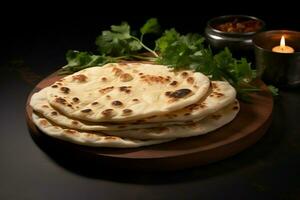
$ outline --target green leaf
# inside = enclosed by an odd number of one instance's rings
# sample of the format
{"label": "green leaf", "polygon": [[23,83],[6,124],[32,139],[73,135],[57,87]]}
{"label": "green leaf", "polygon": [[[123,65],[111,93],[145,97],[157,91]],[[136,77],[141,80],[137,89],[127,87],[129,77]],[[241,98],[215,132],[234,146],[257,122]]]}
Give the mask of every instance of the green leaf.
{"label": "green leaf", "polygon": [[272,85],[268,85],[268,88],[270,92],[271,92],[273,96],[278,96],[279,94],[279,89]]}
{"label": "green leaf", "polygon": [[181,35],[174,30],[176,29],[166,30],[163,36],[156,41],[156,49],[160,51],[160,58],[158,59],[158,63],[167,65],[171,66],[175,68],[189,68],[192,63],[194,67],[195,62],[190,62],[194,60],[192,58],[202,54],[201,51],[203,48],[203,44],[204,38],[197,34],[188,34],[184,36],[179,36]]}
{"label": "green leaf", "polygon": [[134,41],[130,41],[129,44],[128,44],[131,51],[137,51],[141,49],[142,47],[141,43],[139,41],[133,40]]}
{"label": "green leaf", "polygon": [[121,25],[112,25],[111,28],[112,31],[118,33],[122,33],[122,34],[130,36],[130,27],[127,22],[122,22]]}
{"label": "green leaf", "polygon": [[137,42],[136,42],[130,34],[130,26],[125,22],[124,22],[120,25],[113,25],[111,26],[111,30],[102,31],[101,35],[97,37],[96,42],[96,44],[101,55],[119,56],[128,55],[141,49],[143,47]]}
{"label": "green leaf", "polygon": [[157,40],[156,41],[156,48],[154,49],[161,51],[159,52],[164,53],[166,51],[167,47],[171,46],[171,44],[172,44],[179,39],[180,36],[174,28],[173,29],[167,30],[164,33],[162,37]]}
{"label": "green leaf", "polygon": [[140,29],[141,34],[143,35],[151,33],[158,33],[160,30],[160,24],[159,26],[158,22],[156,18],[150,18]]}
{"label": "green leaf", "polygon": [[110,62],[114,62],[115,60],[114,58],[106,57],[108,56],[94,55],[87,52],[82,52],[71,50],[69,50],[66,54],[66,59],[68,62],[68,64],[64,66],[60,72],[62,74],[71,73],[90,67],[97,66],[101,66],[105,64]]}
{"label": "green leaf", "polygon": [[[140,29],[141,37],[139,38],[131,34],[130,26],[125,21],[119,25],[112,25],[109,30],[102,31],[101,35],[97,37],[96,42],[100,55],[95,55],[85,52],[69,51],[66,56],[68,63],[63,69],[63,72],[74,72],[89,67],[105,64],[109,62],[116,62],[122,59],[129,59],[150,60],[160,64],[164,64],[177,70],[184,69],[190,69],[195,71],[204,73],[212,80],[218,80],[227,81],[236,89],[238,98],[246,101],[250,100],[250,93],[261,90],[251,84],[252,80],[256,78],[256,71],[251,69],[251,64],[244,58],[238,59],[234,58],[228,47],[214,55],[211,49],[204,46],[204,38],[198,34],[191,34],[181,35],[174,29],[166,30],[160,38],[155,41],[155,51],[146,46],[142,41],[144,34],[159,32],[159,26],[156,18],[150,18]],[[144,49],[151,53],[154,57],[147,57],[140,54],[142,49]],[[278,89],[270,85],[269,89],[274,94],[278,94]]]}

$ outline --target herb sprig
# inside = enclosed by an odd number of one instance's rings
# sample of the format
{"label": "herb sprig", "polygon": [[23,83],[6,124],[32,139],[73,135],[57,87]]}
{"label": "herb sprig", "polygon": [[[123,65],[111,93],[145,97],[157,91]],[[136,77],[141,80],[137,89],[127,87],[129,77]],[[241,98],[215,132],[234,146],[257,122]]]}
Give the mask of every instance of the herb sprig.
{"label": "herb sprig", "polygon": [[[122,60],[147,60],[156,63],[166,65],[175,69],[190,69],[205,74],[212,80],[222,80],[227,81],[237,90],[238,98],[249,102],[249,93],[261,90],[251,83],[256,77],[255,70],[252,70],[250,64],[245,58],[237,59],[233,57],[228,47],[214,55],[212,51],[209,47],[205,47],[204,42],[205,39],[199,34],[194,34],[180,35],[174,28],[166,31],[155,42],[155,47],[153,50],[144,44],[143,40],[145,35],[160,32],[160,27],[156,18],[150,18],[140,29],[140,37],[133,35],[128,23],[124,22],[119,25],[112,25],[109,30],[102,31],[102,34],[97,37],[96,42],[99,53],[95,54],[70,50],[67,52],[66,57],[68,64],[62,68],[61,73],[67,74],[75,72],[85,68],[96,66],[101,66],[110,62],[118,62]],[[278,90],[273,85],[268,88],[274,95],[278,94]],[[141,54],[148,51],[148,55]]]}

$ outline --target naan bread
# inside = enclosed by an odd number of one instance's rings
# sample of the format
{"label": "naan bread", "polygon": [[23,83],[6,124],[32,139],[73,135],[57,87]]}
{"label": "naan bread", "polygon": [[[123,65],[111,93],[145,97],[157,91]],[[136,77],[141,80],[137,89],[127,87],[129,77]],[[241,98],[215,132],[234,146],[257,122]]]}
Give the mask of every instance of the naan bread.
{"label": "naan bread", "polygon": [[215,112],[228,105],[234,101],[236,97],[236,91],[228,82],[222,81],[212,81],[210,90],[208,91],[206,95],[197,102],[193,104],[189,105],[182,109],[177,110],[166,114],[160,115],[155,115],[138,121],[141,123],[150,123],[159,122],[159,123],[166,122],[170,122],[167,124],[180,124],[180,122],[193,121],[198,121],[204,118],[208,115]]}
{"label": "naan bread", "polygon": [[48,120],[33,113],[32,115],[33,121],[39,129],[49,136],[74,143],[87,146],[101,147],[130,148],[151,145],[170,141],[179,138],[201,135],[220,128],[234,119],[239,110],[239,105],[237,100],[236,102],[196,123],[179,126],[171,126],[162,128],[144,129],[140,129],[132,131],[121,131],[99,132],[86,132],[57,126]]}
{"label": "naan bread", "polygon": [[195,104],[190,105],[178,111],[175,111],[164,115],[158,116],[154,116],[137,121],[129,123],[124,124],[104,123],[99,122],[95,123],[86,122],[70,118],[62,114],[53,108],[48,102],[46,97],[48,88],[45,88],[38,92],[34,94],[31,98],[30,104],[33,109],[37,112],[41,114],[46,118],[55,123],[62,126],[75,129],[89,131],[114,130],[124,130],[146,128],[160,127],[169,125],[180,124],[185,124],[192,121],[198,121],[210,114],[211,114],[233,102],[235,98],[236,94],[234,89],[229,83],[220,81],[212,81],[212,87],[208,93],[205,97]]}
{"label": "naan bread", "polygon": [[87,146],[100,147],[126,148],[131,148],[152,145],[170,141],[172,140],[135,140],[126,138],[122,138],[115,136],[110,136],[99,133],[79,131],[58,126],[55,125],[45,118],[39,116],[33,113],[32,116],[33,121],[38,128],[43,132],[48,135],[52,137],[67,141],[73,143]]}
{"label": "naan bread", "polygon": [[113,131],[102,131],[102,133],[115,136],[132,138],[137,139],[168,139],[181,138],[202,135],[208,133],[217,129],[232,121],[236,116],[239,111],[239,104],[237,100],[231,104],[211,115],[210,115],[198,122],[195,122],[191,124],[181,125],[168,126],[160,128],[139,129],[135,130]]}
{"label": "naan bread", "polygon": [[189,105],[197,102],[207,93],[210,83],[209,79],[203,73],[188,71],[174,71],[166,66],[149,64],[136,63],[120,64],[122,63],[108,64],[102,67],[96,67],[88,68],[66,77],[52,85],[47,93],[47,98],[50,104],[59,111],[67,116],[83,120],[95,122],[117,122],[135,120],[155,115],[159,115],[183,108]]}

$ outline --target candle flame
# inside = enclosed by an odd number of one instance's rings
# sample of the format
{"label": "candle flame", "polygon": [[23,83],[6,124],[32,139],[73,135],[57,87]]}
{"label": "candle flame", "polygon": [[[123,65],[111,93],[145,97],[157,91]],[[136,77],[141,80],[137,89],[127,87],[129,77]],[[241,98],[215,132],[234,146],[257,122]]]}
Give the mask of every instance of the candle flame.
{"label": "candle flame", "polygon": [[285,38],[286,37],[282,36],[280,42],[280,47],[285,47]]}

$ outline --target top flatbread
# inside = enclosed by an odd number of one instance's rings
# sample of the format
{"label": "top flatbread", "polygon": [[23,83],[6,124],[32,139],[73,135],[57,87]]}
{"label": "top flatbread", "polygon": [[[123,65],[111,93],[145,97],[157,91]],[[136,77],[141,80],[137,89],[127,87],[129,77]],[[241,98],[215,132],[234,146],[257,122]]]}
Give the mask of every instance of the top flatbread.
{"label": "top flatbread", "polygon": [[136,63],[120,64],[108,64],[102,67],[94,67],[83,70],[68,76],[53,84],[47,92],[47,98],[50,104],[58,110],[67,116],[83,120],[95,122],[117,122],[135,120],[155,115],[159,115],[183,108],[189,105],[197,102],[205,95],[208,90],[210,83],[208,78],[199,72],[185,71],[174,71],[166,66],[159,65]]}

